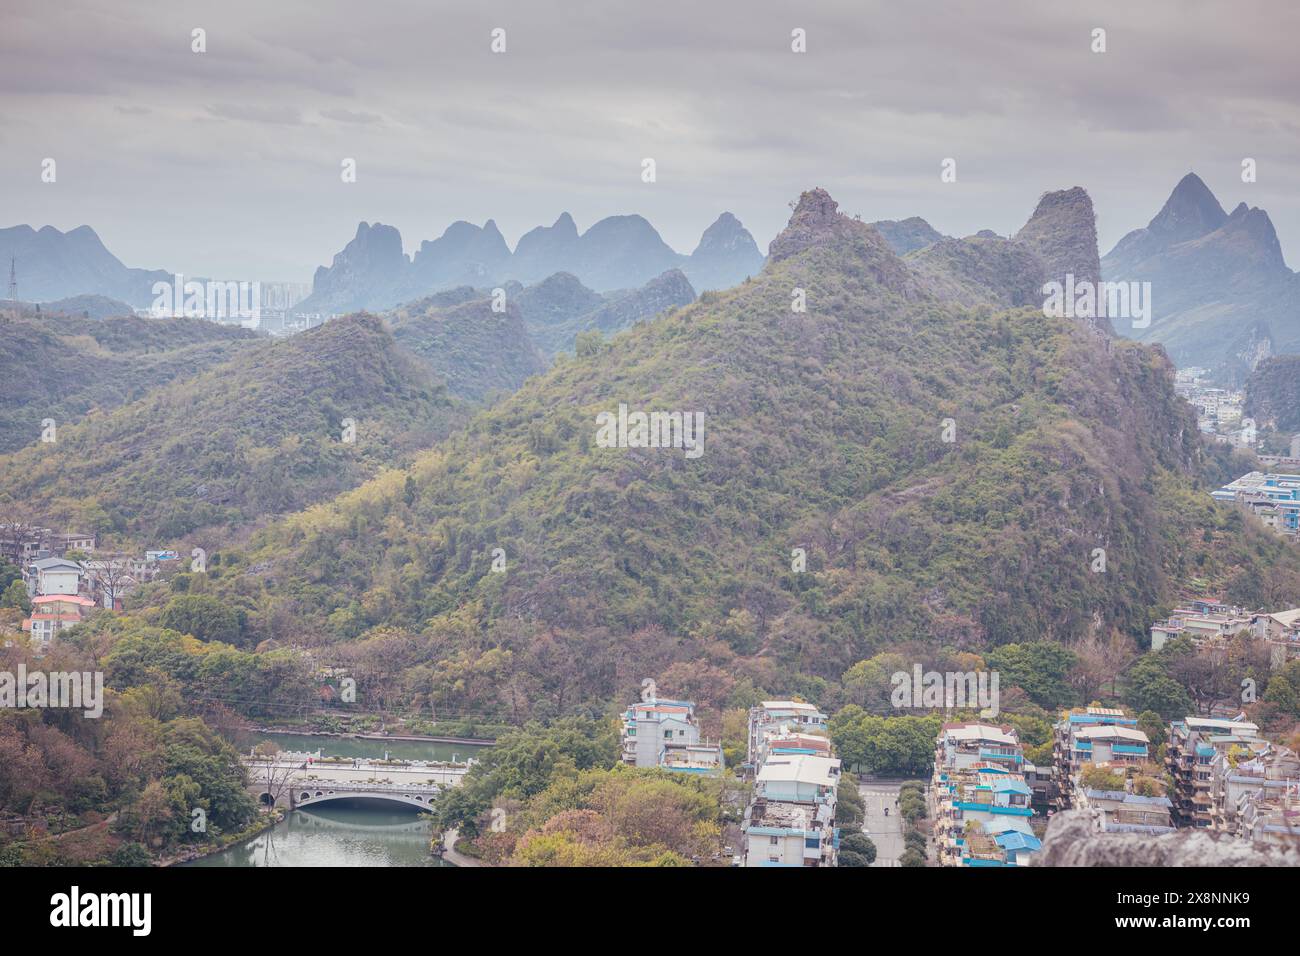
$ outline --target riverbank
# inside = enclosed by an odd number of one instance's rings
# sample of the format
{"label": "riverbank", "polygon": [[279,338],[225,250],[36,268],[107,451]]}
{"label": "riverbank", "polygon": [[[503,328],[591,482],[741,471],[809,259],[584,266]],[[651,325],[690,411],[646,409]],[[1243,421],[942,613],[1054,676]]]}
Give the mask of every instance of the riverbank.
{"label": "riverbank", "polygon": [[185,864],[220,852],[236,844],[250,839],[278,825],[286,816],[282,809],[277,808],[265,813],[259,813],[258,819],[243,830],[230,834],[223,834],[216,842],[199,847],[188,847],[180,853],[171,855],[155,863],[159,867],[167,867]]}
{"label": "riverbank", "polygon": [[489,865],[483,861],[456,851],[455,846],[458,839],[458,830],[452,829],[445,832],[443,836],[443,851],[441,855],[443,860],[457,867],[481,867]]}

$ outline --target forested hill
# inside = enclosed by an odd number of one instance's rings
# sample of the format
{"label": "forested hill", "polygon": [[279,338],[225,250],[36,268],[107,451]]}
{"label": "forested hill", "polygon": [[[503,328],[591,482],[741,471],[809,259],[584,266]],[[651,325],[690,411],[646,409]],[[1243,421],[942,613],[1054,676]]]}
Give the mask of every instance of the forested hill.
{"label": "forested hill", "polygon": [[145,395],[148,390],[178,378],[189,377],[230,358],[259,339],[257,333],[243,328],[194,318],[153,319],[130,316],[99,320],[51,313],[48,308],[41,315],[27,309],[22,318],[0,326],[0,454],[40,440],[42,420],[53,418],[59,425],[68,425],[94,408],[108,410]]}
{"label": "forested hill", "polygon": [[[1202,457],[1193,416],[1172,390],[1172,368],[1160,350],[1110,338],[1081,323],[1045,317],[1041,307],[1004,311],[940,298],[936,290],[969,289],[971,272],[942,284],[912,270],[869,225],[843,217],[825,192],[805,193],[760,275],[725,293],[709,293],[555,367],[411,467],[408,475],[393,473],[268,529],[248,560],[271,563],[269,573],[236,581],[257,637],[358,636],[377,626],[404,628],[425,659],[469,668],[493,648],[504,650],[556,701],[624,695],[644,676],[679,662],[706,660],[767,687],[766,673],[836,676],[853,662],[907,642],[974,649],[1016,640],[1075,640],[1094,630],[1138,633],[1190,572],[1216,583],[1229,567],[1297,559],[1216,509],[1193,479]],[[598,447],[597,414],[629,410],[704,414],[704,445],[698,458],[679,449]],[[1019,287],[1014,277],[981,279],[980,287]],[[797,548],[806,551],[807,571],[792,570]],[[807,312],[792,309],[802,289]],[[929,277],[946,259],[928,259]]]}
{"label": "forested hill", "polygon": [[[120,534],[143,543],[172,541],[208,526],[232,526],[263,516],[293,511],[351,488],[416,449],[428,448],[468,415],[446,395],[446,388],[400,349],[378,317],[359,315],[336,320],[286,340],[257,342],[202,374],[169,383],[114,411],[92,414],[77,424],[59,425],[54,443],[37,443],[0,459],[0,488],[31,515],[89,530]],[[355,422],[354,441],[344,440],[347,418]]]}

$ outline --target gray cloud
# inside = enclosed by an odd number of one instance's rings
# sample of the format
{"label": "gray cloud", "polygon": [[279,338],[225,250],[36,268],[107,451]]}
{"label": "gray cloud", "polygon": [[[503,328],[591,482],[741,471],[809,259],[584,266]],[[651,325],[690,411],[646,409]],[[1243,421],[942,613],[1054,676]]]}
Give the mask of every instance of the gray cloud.
{"label": "gray cloud", "polygon": [[[1269,210],[1293,265],[1300,261],[1300,120],[1293,46],[1300,10],[1263,0],[1234,3],[1101,0],[1079,7],[1020,0],[991,4],[946,0],[925,4],[824,0],[806,3],[660,0],[653,4],[504,0],[491,6],[424,0],[363,6],[332,0],[145,2],[107,7],[92,0],[7,0],[0,66],[6,121],[0,128],[0,199],[6,221],[71,227],[87,221],[128,264],[210,274],[304,280],[351,237],[359,220],[392,222],[410,250],[457,218],[497,221],[509,240],[568,209],[583,228],[604,215],[641,212],[684,252],[723,208],[737,213],[764,246],[788,216],[787,202],[806,187],[825,185],[847,210],[869,219],[923,215],[942,231],[962,235],[987,227],[1005,233],[1025,220],[1042,190],[1081,184],[1093,193],[1104,248],[1151,217],[1181,174],[1195,168],[1229,208],[1242,200]],[[45,155],[60,159],[58,184],[41,184],[38,166]],[[947,155],[958,159],[958,183],[940,184],[938,163]],[[658,162],[659,182],[641,183],[639,162],[648,155]],[[358,182],[344,185],[338,175],[344,156],[358,160]],[[1259,161],[1259,183],[1239,182],[1243,156]],[[508,53],[490,54],[489,31],[507,29]],[[1108,53],[1089,52],[1092,28],[1107,29]],[[807,30],[808,53],[789,52],[790,30]],[[207,30],[207,53],[190,52],[190,31]]]}

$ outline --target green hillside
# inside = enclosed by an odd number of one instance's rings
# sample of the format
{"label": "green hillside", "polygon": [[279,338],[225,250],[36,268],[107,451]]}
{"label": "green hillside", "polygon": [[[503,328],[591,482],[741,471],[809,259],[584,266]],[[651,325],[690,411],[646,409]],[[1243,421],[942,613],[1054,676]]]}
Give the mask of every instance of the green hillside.
{"label": "green hillside", "polygon": [[192,318],[159,319],[127,317],[98,320],[48,313],[40,316],[28,312],[23,319],[0,327],[0,454],[39,440],[42,420],[52,417],[61,427],[80,418],[92,409],[109,410],[143,396],[148,390],[176,379],[192,376],[226,359],[257,341],[257,333],[238,327]]}
{"label": "green hillside", "polygon": [[448,304],[442,297],[434,296],[399,308],[390,314],[394,336],[399,345],[421,361],[433,374],[446,382],[451,395],[479,403],[500,394],[513,392],[529,377],[544,370],[545,362],[531,341],[519,310],[513,302],[502,312],[494,312],[490,297]]}
{"label": "green hillside", "polygon": [[[207,372],[151,390],[145,397],[110,412],[91,414],[78,424],[59,426],[56,443],[33,445],[0,459],[0,488],[19,508],[46,521],[67,521],[92,530],[121,534],[145,543],[175,540],[205,526],[236,525],[262,516],[293,511],[357,485],[385,465],[400,463],[403,455],[442,439],[464,415],[435,380],[400,350],[378,318],[362,315],[339,319],[284,341],[261,341]],[[344,419],[355,420],[355,442],[343,442]]]}
{"label": "green hillside", "polygon": [[[1192,415],[1172,390],[1172,368],[1161,353],[1028,308],[1000,313],[936,297],[927,288],[963,288],[960,275],[943,282],[914,273],[870,227],[841,216],[821,191],[805,195],[760,276],[628,330],[594,353],[565,359],[402,474],[391,474],[266,530],[248,559],[272,570],[237,582],[257,638],[358,637],[377,626],[401,628],[406,673],[498,687],[524,675],[533,698],[560,710],[581,700],[619,698],[677,661],[763,686],[794,686],[798,675],[832,677],[875,652],[905,645],[975,649],[1016,641],[1071,640],[1115,628],[1136,637],[1189,576],[1249,589],[1249,571],[1267,561],[1294,567],[1298,558],[1208,500],[1194,477],[1204,464]],[[704,453],[693,459],[676,449],[596,447],[596,415],[624,403],[633,410],[705,413]],[[807,291],[807,313],[790,311],[795,288]],[[806,549],[807,572],[792,572],[794,548]],[[491,571],[493,548],[504,548],[505,573]],[[1016,287],[1014,275],[980,287]]]}

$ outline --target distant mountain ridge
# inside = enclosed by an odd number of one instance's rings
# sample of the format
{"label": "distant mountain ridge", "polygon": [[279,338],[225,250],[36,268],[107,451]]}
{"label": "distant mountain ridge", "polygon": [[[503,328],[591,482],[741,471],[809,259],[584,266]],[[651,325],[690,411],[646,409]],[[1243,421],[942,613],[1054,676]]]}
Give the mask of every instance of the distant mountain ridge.
{"label": "distant mountain ridge", "polygon": [[83,225],[65,233],[49,225],[34,230],[30,225],[24,224],[0,229],[0,261],[4,280],[7,284],[12,258],[17,280],[19,299],[32,302],[48,302],[84,295],[98,295],[120,300],[136,308],[146,308],[153,300],[152,287],[156,281],[172,282],[172,274],[163,270],[146,270],[127,267],[108,250],[91,227]]}
{"label": "distant mountain ridge", "polygon": [[381,311],[446,288],[467,284],[479,288],[505,282],[535,283],[563,271],[598,293],[639,287],[670,270],[680,269],[695,291],[728,288],[759,272],[765,260],[752,236],[734,215],[724,212],[706,231],[690,256],[675,252],[644,217],[635,214],[602,218],[581,234],[569,213],[562,214],[552,226],[540,226],[522,235],[513,253],[491,219],[481,227],[462,221],[455,222],[436,240],[423,242],[413,258],[404,254],[399,230],[381,223],[360,223],[353,239],[333,259],[332,264],[316,269],[312,294],[296,308],[304,312],[341,313],[365,309]]}
{"label": "distant mountain ridge", "polygon": [[1134,330],[1124,324],[1117,330],[1138,340],[1161,342],[1178,365],[1208,367],[1221,381],[1242,382],[1261,360],[1275,353],[1300,351],[1300,276],[1287,267],[1277,236],[1266,211],[1242,202],[1227,214],[1213,193],[1195,173],[1186,174],[1147,227],[1127,233],[1100,262],[1106,281],[1151,282],[1153,309],[1151,326]]}

